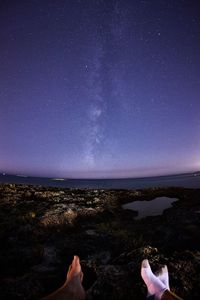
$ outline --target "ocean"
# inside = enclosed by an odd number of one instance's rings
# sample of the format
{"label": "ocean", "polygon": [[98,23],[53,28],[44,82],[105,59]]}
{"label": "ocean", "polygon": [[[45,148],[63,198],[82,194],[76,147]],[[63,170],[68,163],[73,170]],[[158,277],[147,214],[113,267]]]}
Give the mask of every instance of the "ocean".
{"label": "ocean", "polygon": [[37,177],[32,177],[20,175],[8,175],[4,173],[0,175],[0,183],[5,183],[35,185],[66,188],[94,189],[138,189],[158,187],[175,187],[196,188],[200,188],[200,171],[195,173],[189,173],[174,175],[139,178],[113,179],[69,179]]}

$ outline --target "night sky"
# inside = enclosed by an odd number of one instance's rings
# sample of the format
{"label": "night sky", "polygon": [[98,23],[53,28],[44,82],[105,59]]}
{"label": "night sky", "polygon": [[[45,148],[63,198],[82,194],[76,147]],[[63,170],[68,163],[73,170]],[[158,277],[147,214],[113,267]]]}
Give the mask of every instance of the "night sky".
{"label": "night sky", "polygon": [[56,177],[86,178],[135,177],[167,174],[192,171],[200,169],[200,1],[166,0],[149,1],[123,0],[44,0],[0,1],[0,171],[15,174]]}

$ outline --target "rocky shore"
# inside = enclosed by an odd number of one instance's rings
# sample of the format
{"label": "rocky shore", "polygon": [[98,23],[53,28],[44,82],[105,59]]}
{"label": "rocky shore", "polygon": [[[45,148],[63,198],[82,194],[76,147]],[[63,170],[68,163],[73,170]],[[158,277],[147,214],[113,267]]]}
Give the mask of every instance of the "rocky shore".
{"label": "rocky shore", "polygon": [[[167,189],[156,188],[140,190],[89,190],[50,188],[10,184],[1,184],[0,189],[0,300],[37,299],[51,292],[63,284],[69,264],[74,254],[79,255],[84,275],[83,285],[87,291],[87,299],[114,299],[118,300],[145,299],[146,293],[145,287],[140,276],[140,266],[142,259],[148,258],[154,270],[160,267],[164,264],[168,265],[171,289],[185,299],[199,299],[200,295],[200,189],[167,188]],[[173,203],[173,207],[166,210],[161,216],[148,217],[138,220],[134,219],[138,212],[122,209],[123,204],[138,200],[150,200],[162,196],[175,197],[180,200]]]}

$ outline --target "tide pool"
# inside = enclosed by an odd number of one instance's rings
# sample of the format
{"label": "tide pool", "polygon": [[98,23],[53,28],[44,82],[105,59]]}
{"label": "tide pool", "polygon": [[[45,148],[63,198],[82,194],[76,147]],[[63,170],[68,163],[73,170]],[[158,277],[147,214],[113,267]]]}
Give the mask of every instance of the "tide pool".
{"label": "tide pool", "polygon": [[154,216],[161,215],[165,209],[172,207],[172,203],[178,200],[177,198],[161,197],[159,197],[149,201],[136,201],[129,203],[125,204],[122,206],[124,209],[128,209],[133,210],[138,212],[138,215],[134,218],[136,219],[140,219],[144,218],[148,216]]}

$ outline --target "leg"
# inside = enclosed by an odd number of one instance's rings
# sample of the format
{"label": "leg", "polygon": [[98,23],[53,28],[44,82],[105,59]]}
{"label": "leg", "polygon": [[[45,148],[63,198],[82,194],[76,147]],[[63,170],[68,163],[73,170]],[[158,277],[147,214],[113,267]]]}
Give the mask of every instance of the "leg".
{"label": "leg", "polygon": [[83,273],[82,274],[79,258],[78,256],[74,256],[72,263],[69,268],[67,275],[66,281],[63,286],[54,292],[50,295],[46,297],[41,299],[42,300],[84,300],[85,298],[85,293],[84,289],[82,285]]}
{"label": "leg", "polygon": [[172,292],[168,290],[166,290],[163,294],[161,298],[161,300],[184,300]]}

